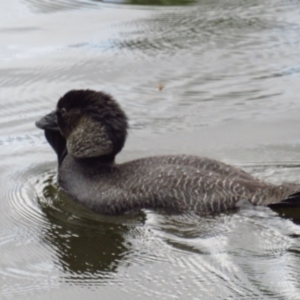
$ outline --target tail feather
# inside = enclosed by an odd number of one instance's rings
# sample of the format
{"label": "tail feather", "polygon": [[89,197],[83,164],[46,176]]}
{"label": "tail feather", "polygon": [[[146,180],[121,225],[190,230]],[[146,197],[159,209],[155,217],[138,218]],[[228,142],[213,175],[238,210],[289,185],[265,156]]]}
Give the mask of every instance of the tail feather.
{"label": "tail feather", "polygon": [[300,192],[298,192],[293,194],[292,194],[287,197],[287,198],[280,201],[280,202],[274,203],[267,205],[271,208],[275,208],[273,209],[279,208],[296,207],[300,207]]}

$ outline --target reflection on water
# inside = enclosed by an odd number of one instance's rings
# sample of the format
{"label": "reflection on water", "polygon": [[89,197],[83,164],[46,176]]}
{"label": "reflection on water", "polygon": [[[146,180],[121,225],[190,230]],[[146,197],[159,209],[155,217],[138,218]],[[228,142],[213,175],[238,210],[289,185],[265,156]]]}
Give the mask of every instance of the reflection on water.
{"label": "reflection on water", "polygon": [[116,218],[99,216],[90,212],[85,210],[81,205],[77,205],[62,192],[57,190],[57,186],[53,182],[53,176],[45,179],[42,183],[44,187],[38,201],[43,212],[49,220],[49,227],[43,233],[43,238],[46,243],[54,247],[61,266],[69,279],[75,279],[80,280],[96,278],[101,282],[109,279],[109,272],[115,272],[119,263],[124,257],[128,251],[130,246],[125,243],[124,236],[132,226],[137,226],[143,223],[143,215],[124,216]]}
{"label": "reflection on water", "polygon": [[243,206],[234,212],[202,217],[193,214],[173,215],[145,210],[141,212],[115,217],[106,217],[92,213],[70,199],[56,185],[56,158],[41,132],[35,128],[34,121],[52,109],[59,97],[72,88],[89,88],[109,92],[119,101],[130,117],[129,140],[117,161],[122,161],[155,154],[184,153],[208,156],[238,165],[261,179],[275,183],[300,181],[299,98],[299,44],[300,10],[299,1],[175,0],[142,1],[46,0],[2,0],[0,14],[0,129],[0,190],[0,299],[99,299],[159,299],[299,299],[300,289],[300,212],[294,209],[276,212],[267,208]]}

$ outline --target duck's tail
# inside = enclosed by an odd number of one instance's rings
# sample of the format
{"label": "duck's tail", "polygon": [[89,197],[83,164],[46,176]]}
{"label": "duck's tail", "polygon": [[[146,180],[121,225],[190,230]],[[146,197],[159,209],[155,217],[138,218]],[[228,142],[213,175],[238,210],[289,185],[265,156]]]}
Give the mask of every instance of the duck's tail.
{"label": "duck's tail", "polygon": [[268,205],[269,207],[274,209],[281,208],[295,207],[299,207],[300,209],[300,192],[296,192],[296,193],[290,195],[285,199],[281,201],[276,203],[272,203]]}
{"label": "duck's tail", "polygon": [[291,219],[294,223],[299,224],[300,224],[300,192],[297,192],[290,195],[285,199],[277,203],[273,203],[268,205],[270,208],[276,212],[282,217]]}

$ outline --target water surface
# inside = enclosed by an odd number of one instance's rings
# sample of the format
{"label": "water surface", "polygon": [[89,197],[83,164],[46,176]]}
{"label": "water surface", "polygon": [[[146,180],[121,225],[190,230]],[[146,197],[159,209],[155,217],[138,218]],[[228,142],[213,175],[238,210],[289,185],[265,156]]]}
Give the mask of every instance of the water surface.
{"label": "water surface", "polygon": [[0,186],[2,193],[0,204],[0,299],[100,299],[174,299],[300,299],[300,211],[293,210],[276,213],[267,208],[244,207],[234,212],[204,217],[193,215],[168,215],[147,210],[118,217],[107,217],[94,214],[69,199],[56,185],[56,157],[44,139],[43,133],[34,126],[34,121],[54,108],[59,97],[72,88],[90,88],[111,93],[120,103],[130,118],[129,138],[125,148],[118,158],[119,162],[154,154],[185,153],[212,157],[238,166],[260,178],[275,183],[286,181],[300,182],[299,93],[300,67],[299,46],[300,12],[299,1],[245,1],[133,0],[103,1],[5,0],[0,5],[0,155]]}

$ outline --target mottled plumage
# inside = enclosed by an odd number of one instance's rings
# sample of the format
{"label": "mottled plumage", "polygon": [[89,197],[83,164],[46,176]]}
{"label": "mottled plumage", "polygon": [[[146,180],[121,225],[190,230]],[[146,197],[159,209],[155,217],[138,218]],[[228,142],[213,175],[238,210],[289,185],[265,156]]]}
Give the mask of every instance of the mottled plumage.
{"label": "mottled plumage", "polygon": [[233,209],[239,200],[246,200],[255,205],[299,204],[299,195],[292,195],[300,191],[300,185],[294,184],[287,184],[276,186],[260,181],[242,170],[215,160],[195,156],[179,155],[160,156],[144,158],[121,164],[114,164],[115,155],[123,148],[127,133],[127,117],[116,101],[110,96],[104,93],[87,90],[75,90],[67,93],[58,102],[56,111],[46,116],[36,123],[38,127],[44,129],[46,138],[58,155],[59,167],[59,184],[68,194],[94,211],[105,214],[118,214],[135,209],[148,208],[161,208],[166,210],[179,212],[190,211],[203,214]]}

